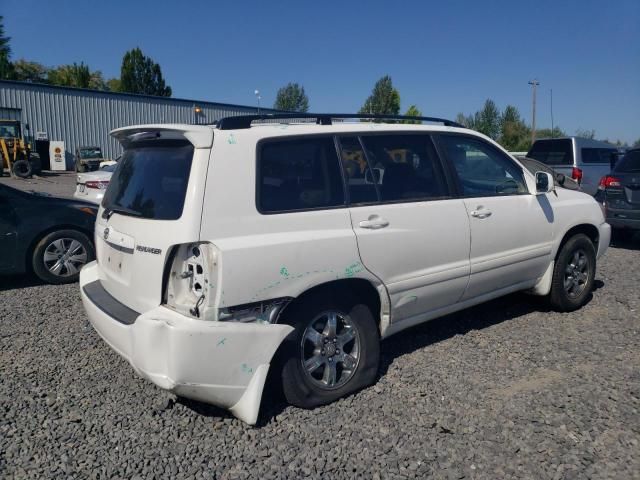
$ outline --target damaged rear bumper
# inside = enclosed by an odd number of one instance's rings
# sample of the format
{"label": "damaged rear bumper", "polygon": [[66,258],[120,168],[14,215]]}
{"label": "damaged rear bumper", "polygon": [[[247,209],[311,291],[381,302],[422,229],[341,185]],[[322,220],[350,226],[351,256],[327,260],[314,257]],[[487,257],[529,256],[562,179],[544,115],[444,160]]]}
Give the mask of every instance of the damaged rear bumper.
{"label": "damaged rear bumper", "polygon": [[126,359],[140,376],[151,381],[160,387],[180,395],[228,409],[238,418],[250,424],[256,424],[263,389],[272,356],[286,336],[292,331],[292,327],[287,325],[208,321],[192,319],[161,306],[140,314],[121,304],[100,287],[98,276],[98,267],[95,262],[82,269],[80,279],[82,300],[90,322],[101,337],[118,353]]}

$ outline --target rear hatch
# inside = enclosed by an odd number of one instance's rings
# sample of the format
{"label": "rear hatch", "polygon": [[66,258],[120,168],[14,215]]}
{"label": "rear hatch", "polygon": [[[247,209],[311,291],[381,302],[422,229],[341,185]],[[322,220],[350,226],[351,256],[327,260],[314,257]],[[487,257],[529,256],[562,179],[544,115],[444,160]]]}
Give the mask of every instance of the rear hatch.
{"label": "rear hatch", "polygon": [[120,129],[111,133],[123,144],[124,152],[116,170],[113,174],[101,205],[96,224],[96,249],[100,280],[104,288],[121,303],[141,313],[157,306],[162,302],[164,267],[174,246],[199,240],[203,196],[213,131],[212,127],[186,126],[164,127],[155,126]]}

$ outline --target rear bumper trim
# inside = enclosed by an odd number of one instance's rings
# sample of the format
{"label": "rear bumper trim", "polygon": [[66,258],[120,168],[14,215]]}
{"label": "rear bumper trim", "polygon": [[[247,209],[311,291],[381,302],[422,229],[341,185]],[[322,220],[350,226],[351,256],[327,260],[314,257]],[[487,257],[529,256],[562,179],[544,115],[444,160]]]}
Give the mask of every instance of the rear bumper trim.
{"label": "rear bumper trim", "polygon": [[135,311],[118,301],[107,292],[98,279],[83,286],[83,291],[92,303],[103,312],[115,320],[125,325],[132,325],[141,314]]}

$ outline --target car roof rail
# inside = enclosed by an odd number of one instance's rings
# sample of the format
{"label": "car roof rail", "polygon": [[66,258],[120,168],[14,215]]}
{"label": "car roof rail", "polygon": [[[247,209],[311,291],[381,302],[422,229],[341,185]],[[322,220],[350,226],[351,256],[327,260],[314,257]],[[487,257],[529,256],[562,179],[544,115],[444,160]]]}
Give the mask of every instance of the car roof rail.
{"label": "car roof rail", "polygon": [[412,116],[401,115],[355,114],[302,113],[293,112],[288,113],[244,115],[225,117],[213,123],[219,130],[247,129],[251,127],[252,122],[256,121],[295,120],[299,119],[314,120],[317,125],[332,125],[332,119],[355,119],[378,120],[408,120],[424,122],[440,123],[445,126],[463,128],[468,128],[454,121],[436,117]]}

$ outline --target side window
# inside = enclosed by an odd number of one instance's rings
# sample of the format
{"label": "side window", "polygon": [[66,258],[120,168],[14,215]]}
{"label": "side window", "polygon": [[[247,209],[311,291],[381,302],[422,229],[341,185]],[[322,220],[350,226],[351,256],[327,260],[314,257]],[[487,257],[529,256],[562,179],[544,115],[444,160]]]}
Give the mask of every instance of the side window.
{"label": "side window", "polygon": [[335,207],[345,204],[343,187],[338,158],[332,136],[311,138],[272,141],[262,144],[259,154],[257,174],[258,190],[258,208],[262,213],[267,213]]}
{"label": "side window", "polygon": [[481,140],[469,137],[456,135],[441,135],[440,139],[449,160],[456,170],[464,196],[473,197],[511,195],[527,193],[522,170],[507,156],[489,144]]}
{"label": "side window", "polygon": [[439,198],[446,196],[448,192],[443,173],[433,146],[429,137],[424,135],[395,134],[371,135],[361,137],[379,189],[382,202],[404,201]]}
{"label": "side window", "polygon": [[361,145],[357,137],[341,137],[339,141],[341,151],[342,165],[346,182],[349,192],[349,199],[351,204],[355,204],[374,203],[378,202],[378,189],[375,181],[379,179],[379,172],[371,170]]}
{"label": "side window", "polygon": [[613,149],[599,148],[581,148],[582,163],[595,163],[610,164],[612,154],[616,154],[617,150]]}

